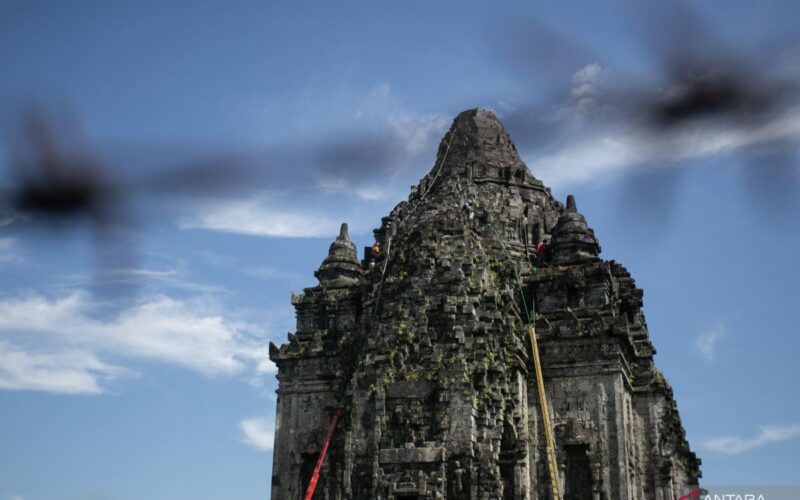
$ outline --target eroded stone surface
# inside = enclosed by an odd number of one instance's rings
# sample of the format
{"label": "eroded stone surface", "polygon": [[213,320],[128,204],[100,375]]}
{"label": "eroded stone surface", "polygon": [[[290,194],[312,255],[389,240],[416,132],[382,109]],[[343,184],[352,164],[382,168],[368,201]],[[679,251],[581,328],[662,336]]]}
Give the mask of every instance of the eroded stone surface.
{"label": "eroded stone surface", "polygon": [[[301,498],[309,480],[334,410],[343,412],[314,497],[318,499],[551,498],[541,422],[526,330],[529,318],[535,322],[554,427],[562,488],[567,499],[674,499],[698,483],[700,461],[689,449],[670,387],[655,366],[642,309],[642,292],[621,264],[599,259],[600,245],[570,196],[565,208],[527,169],[497,118],[487,110],[470,110],[459,115],[442,141],[434,167],[413,190],[408,200],[397,205],[374,233],[380,252],[359,262],[345,226],[316,274],[321,284],[291,298],[297,312],[297,330],[283,346],[270,345],[270,358],[277,364],[279,381],[273,473],[272,499]],[[549,251],[540,262],[531,253],[540,240],[550,240]]]}

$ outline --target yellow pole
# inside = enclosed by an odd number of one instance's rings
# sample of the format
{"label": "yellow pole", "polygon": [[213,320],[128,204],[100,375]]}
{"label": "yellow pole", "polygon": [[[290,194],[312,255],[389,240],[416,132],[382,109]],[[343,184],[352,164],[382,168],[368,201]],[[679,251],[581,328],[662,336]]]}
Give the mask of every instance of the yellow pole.
{"label": "yellow pole", "polygon": [[542,420],[545,436],[547,458],[553,496],[553,500],[560,500],[561,496],[558,469],[555,452],[555,444],[550,421],[549,410],[543,380],[538,348],[534,326],[529,323],[528,332],[530,337],[532,353],[542,416]]}

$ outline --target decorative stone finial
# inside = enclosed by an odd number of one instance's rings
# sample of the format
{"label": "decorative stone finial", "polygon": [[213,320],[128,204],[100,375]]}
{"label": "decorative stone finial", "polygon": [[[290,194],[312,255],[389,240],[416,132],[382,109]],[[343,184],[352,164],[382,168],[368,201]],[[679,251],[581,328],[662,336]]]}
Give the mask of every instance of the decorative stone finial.
{"label": "decorative stone finial", "polygon": [[347,223],[342,223],[339,235],[331,245],[329,249],[329,254],[325,259],[319,269],[315,272],[315,276],[319,279],[321,285],[330,286],[347,286],[356,283],[361,276],[363,271],[358,261],[356,248],[349,237],[349,231]]}
{"label": "decorative stone finial", "polygon": [[577,210],[574,195],[569,195],[567,199],[566,208],[560,217],[553,231],[551,243],[551,252],[554,263],[559,265],[566,264],[574,264],[597,259],[601,249],[599,244],[592,231],[588,226],[583,216]]}
{"label": "decorative stone finial", "polygon": [[566,206],[566,210],[572,212],[577,212],[576,204],[574,196],[571,194],[567,196]]}

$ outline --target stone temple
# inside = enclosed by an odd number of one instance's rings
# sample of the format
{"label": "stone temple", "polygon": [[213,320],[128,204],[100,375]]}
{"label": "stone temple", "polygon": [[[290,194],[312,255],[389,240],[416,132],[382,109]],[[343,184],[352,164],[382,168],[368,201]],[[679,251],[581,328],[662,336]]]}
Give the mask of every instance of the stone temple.
{"label": "stone temple", "polygon": [[[303,498],[335,412],[340,414],[313,498],[320,499],[551,499],[552,495],[543,424],[527,328],[529,317],[534,320],[555,445],[559,488],[564,499],[640,499],[673,500],[697,488],[700,461],[688,446],[671,388],[653,362],[654,353],[642,309],[643,292],[620,263],[599,259],[600,244],[570,195],[565,206],[527,168],[494,113],[478,109],[460,113],[441,142],[433,169],[413,188],[408,200],[398,204],[374,232],[379,252],[367,248],[361,261],[344,225],[315,275],[320,284],[292,297],[297,319],[296,331],[283,346],[270,345],[269,357],[277,364],[279,380],[271,498],[278,500]],[[532,254],[539,241],[548,241],[547,252],[539,260]]]}

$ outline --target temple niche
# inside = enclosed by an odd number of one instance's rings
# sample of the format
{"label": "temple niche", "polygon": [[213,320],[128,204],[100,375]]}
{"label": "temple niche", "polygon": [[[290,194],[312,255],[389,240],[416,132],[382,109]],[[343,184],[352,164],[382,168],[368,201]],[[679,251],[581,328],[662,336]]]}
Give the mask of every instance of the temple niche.
{"label": "temple niche", "polygon": [[[520,159],[511,140],[492,111],[478,109],[461,112],[441,142],[434,167],[375,230],[376,253],[369,247],[360,261],[345,224],[315,275],[320,283],[293,297],[298,328],[281,347],[271,345],[269,355],[278,367],[278,395],[272,488],[272,499],[302,498],[313,472],[334,412],[341,413],[319,476],[315,499],[550,499],[551,493],[543,427],[527,331],[529,320],[535,324],[555,446],[559,486],[563,499],[674,499],[697,487],[700,461],[689,448],[671,389],[652,361],[654,355],[642,309],[643,294],[622,264],[600,259],[601,245],[571,196],[562,205]],[[549,242],[541,259],[532,254],[540,240]]]}

